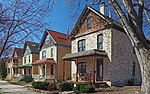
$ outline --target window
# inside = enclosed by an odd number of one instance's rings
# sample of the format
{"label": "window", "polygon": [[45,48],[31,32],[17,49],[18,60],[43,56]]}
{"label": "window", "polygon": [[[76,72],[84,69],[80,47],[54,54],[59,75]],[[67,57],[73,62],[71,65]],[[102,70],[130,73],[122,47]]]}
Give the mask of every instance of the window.
{"label": "window", "polygon": [[51,57],[53,57],[54,51],[53,53],[53,48],[51,48]]}
{"label": "window", "polygon": [[97,49],[102,49],[103,48],[103,44],[102,46],[103,42],[103,35],[101,34],[100,33],[97,37]]}
{"label": "window", "polygon": [[43,64],[42,71],[42,75],[45,76],[45,66]]}
{"label": "window", "polygon": [[45,44],[48,44],[50,41],[50,36],[48,34],[45,41]]}
{"label": "window", "polygon": [[24,57],[24,65],[26,62],[26,57]]}
{"label": "window", "polygon": [[85,51],[85,39],[81,40],[78,42],[78,52],[83,51]]}
{"label": "window", "polygon": [[42,54],[42,59],[45,59],[46,57],[46,51],[43,51]]}
{"label": "window", "polygon": [[80,76],[85,76],[86,70],[86,63],[84,62],[80,62],[78,65],[78,72]]}
{"label": "window", "polygon": [[31,74],[31,70],[29,68],[29,74]]}
{"label": "window", "polygon": [[51,65],[51,75],[53,75],[53,65]]}
{"label": "window", "polygon": [[29,64],[30,62],[30,54],[29,56]]}
{"label": "window", "polygon": [[132,65],[132,76],[135,76],[135,62],[133,62]]}
{"label": "window", "polygon": [[91,28],[91,17],[87,19],[87,27],[88,29]]}

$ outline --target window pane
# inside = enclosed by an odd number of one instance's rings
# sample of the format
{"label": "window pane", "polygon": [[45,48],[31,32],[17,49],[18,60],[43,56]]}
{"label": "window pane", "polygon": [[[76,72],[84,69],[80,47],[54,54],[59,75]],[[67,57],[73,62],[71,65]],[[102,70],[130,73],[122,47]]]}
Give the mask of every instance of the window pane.
{"label": "window pane", "polygon": [[53,57],[53,48],[51,48],[51,57]]}
{"label": "window pane", "polygon": [[80,76],[84,76],[86,72],[86,63],[84,62],[80,63],[78,65],[78,72]]}
{"label": "window pane", "polygon": [[80,52],[81,51],[85,51],[85,40],[80,40],[78,43],[78,51]]}
{"label": "window pane", "polygon": [[87,21],[87,27],[90,28],[91,26],[91,18],[88,18]]}
{"label": "window pane", "polygon": [[103,45],[102,47],[103,40],[102,36],[103,38],[102,34],[99,34],[97,38],[98,38],[97,41],[97,47],[98,49],[102,49]]}

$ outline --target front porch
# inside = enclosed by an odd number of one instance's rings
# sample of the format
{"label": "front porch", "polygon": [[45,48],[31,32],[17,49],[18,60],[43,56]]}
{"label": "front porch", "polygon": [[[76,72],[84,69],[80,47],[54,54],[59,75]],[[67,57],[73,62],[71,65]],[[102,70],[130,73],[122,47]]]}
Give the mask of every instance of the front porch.
{"label": "front porch", "polygon": [[[107,70],[108,70],[108,66],[107,66],[110,61],[107,56],[107,53],[105,51],[99,50],[95,50],[96,49],[92,50],[84,51],[76,53],[68,54],[67,55],[63,57],[63,63],[65,66],[65,61],[72,61],[72,80],[78,82],[84,82],[95,83],[99,83],[110,82],[109,73]],[[64,71],[63,72],[63,78],[64,76],[65,75],[66,75]]]}
{"label": "front porch", "polygon": [[32,76],[34,79],[34,81],[46,81],[44,80],[55,81],[56,79],[56,70],[55,72],[56,66],[55,67],[56,63],[53,59],[49,58],[48,58],[41,60],[37,60],[37,61],[32,63]]}

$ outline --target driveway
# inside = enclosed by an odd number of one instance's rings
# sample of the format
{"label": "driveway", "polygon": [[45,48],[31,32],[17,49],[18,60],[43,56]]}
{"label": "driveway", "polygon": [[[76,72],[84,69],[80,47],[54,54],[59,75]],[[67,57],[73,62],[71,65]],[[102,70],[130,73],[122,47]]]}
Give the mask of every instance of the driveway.
{"label": "driveway", "polygon": [[44,94],[42,93],[32,91],[27,88],[23,86],[15,85],[10,84],[5,81],[1,81],[0,79],[0,91],[4,94]]}

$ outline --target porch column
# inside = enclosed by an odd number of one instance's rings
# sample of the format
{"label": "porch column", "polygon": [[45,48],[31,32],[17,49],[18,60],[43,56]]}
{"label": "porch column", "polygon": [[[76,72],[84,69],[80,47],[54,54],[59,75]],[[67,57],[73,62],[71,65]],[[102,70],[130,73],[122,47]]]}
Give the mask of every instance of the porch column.
{"label": "porch column", "polygon": [[34,73],[33,69],[34,70],[33,64],[31,70],[32,68],[31,72],[32,70],[32,78],[34,74]]}
{"label": "porch column", "polygon": [[76,82],[78,82],[78,57],[76,60],[76,67],[77,65],[76,74]]}
{"label": "porch column", "polygon": [[62,79],[64,82],[65,78],[64,80],[65,74],[65,60],[63,60],[63,67],[62,72],[63,70],[62,77],[63,75]]}
{"label": "porch column", "polygon": [[93,83],[95,83],[95,56],[93,56]]}
{"label": "porch column", "polygon": [[46,78],[47,72],[47,68],[46,67],[47,67],[45,63],[45,78]]}

